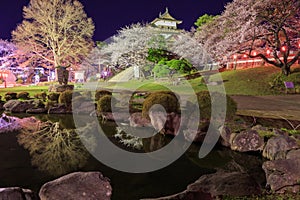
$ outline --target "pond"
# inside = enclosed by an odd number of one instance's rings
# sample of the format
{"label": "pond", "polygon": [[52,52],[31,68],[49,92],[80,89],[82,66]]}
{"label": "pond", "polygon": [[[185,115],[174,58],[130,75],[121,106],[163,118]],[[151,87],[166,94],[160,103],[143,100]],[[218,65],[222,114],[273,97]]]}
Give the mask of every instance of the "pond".
{"label": "pond", "polygon": [[[262,160],[257,155],[243,154],[231,151],[228,149],[220,147],[216,147],[209,155],[202,159],[198,159],[199,144],[192,144],[184,155],[169,166],[155,172],[143,173],[127,173],[118,171],[103,164],[89,154],[81,154],[77,152],[76,157],[81,163],[74,163],[74,159],[63,160],[63,162],[53,155],[45,154],[41,150],[37,151],[37,155],[30,154],[28,149],[33,148],[37,148],[34,141],[29,141],[20,145],[18,140],[20,132],[0,134],[0,150],[1,154],[0,161],[0,187],[4,187],[17,186],[30,189],[38,193],[40,187],[45,183],[63,175],[75,171],[98,171],[102,172],[104,176],[110,178],[113,191],[112,200],[137,200],[142,198],[159,197],[174,194],[185,190],[187,186],[195,181],[202,175],[212,173],[219,169],[227,169],[234,163],[239,165],[246,169],[258,181],[264,185],[264,174],[261,168]],[[60,126],[69,129],[74,128],[74,123],[72,115],[36,115],[35,118],[45,121],[59,122]],[[173,139],[170,137],[158,134],[149,139],[143,139],[144,148],[138,151],[146,152],[155,147],[160,147],[166,144]],[[115,123],[106,122],[100,125],[109,133],[109,137],[117,132]],[[51,142],[48,142],[43,149],[47,149]]]}

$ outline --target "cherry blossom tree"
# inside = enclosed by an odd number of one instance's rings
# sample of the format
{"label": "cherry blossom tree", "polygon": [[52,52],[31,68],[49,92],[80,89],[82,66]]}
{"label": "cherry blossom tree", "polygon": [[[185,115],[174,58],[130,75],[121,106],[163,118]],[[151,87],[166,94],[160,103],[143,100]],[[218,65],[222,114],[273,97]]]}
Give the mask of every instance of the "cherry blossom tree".
{"label": "cherry blossom tree", "polygon": [[[124,28],[120,30],[116,36],[110,38],[110,43],[101,50],[102,57],[105,55],[109,55],[110,60],[109,62],[122,67],[123,68],[136,65],[141,67],[149,65],[149,60],[154,60],[149,58],[149,50],[159,50],[159,52],[163,51],[165,53],[176,59],[186,59],[196,67],[202,67],[211,60],[208,59],[208,54],[204,52],[202,46],[192,37],[190,33],[183,31],[176,33],[178,34],[173,35],[172,39],[167,39],[162,35],[160,30],[147,25],[138,24],[134,24]],[[107,59],[103,59],[103,62],[107,62]]]}
{"label": "cherry blossom tree", "polygon": [[223,13],[199,29],[195,35],[195,37],[214,58],[217,61],[221,60],[224,56],[228,57],[234,54],[245,54],[251,58],[259,57],[271,65],[281,68],[284,75],[289,75],[291,66],[298,60],[300,55],[299,46],[300,30],[300,2],[297,0],[271,0],[267,1],[261,0],[235,0],[231,3],[227,4]]}
{"label": "cherry blossom tree", "polygon": [[13,43],[9,42],[10,41],[2,40],[0,38],[0,67],[2,67],[4,68],[12,65],[14,53],[15,52],[17,48],[16,47]]}

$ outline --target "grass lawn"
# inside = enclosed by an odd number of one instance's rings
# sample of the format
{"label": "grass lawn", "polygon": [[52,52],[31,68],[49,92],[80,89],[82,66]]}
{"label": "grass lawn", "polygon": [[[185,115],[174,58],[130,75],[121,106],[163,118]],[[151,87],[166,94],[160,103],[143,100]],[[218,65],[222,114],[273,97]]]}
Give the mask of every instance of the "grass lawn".
{"label": "grass lawn", "polygon": [[[272,90],[271,86],[276,76],[278,76],[282,71],[278,68],[269,66],[265,67],[249,68],[249,69],[225,71],[220,73],[222,77],[225,88],[227,94],[232,95],[276,95],[285,94],[284,86],[281,81],[293,81],[300,90],[300,65],[299,65],[292,68],[292,73],[289,77],[281,77],[280,88],[276,85]],[[114,84],[115,83],[99,83],[98,85],[100,88],[117,89],[138,90],[143,91],[154,91],[171,90],[183,94],[188,94],[192,92],[197,92],[207,90],[207,85],[203,83],[202,76],[188,81],[182,80],[178,85],[174,85],[167,79],[158,79],[156,82],[152,79],[140,81],[141,80],[133,80],[126,82]],[[29,92],[31,98],[37,93],[47,92],[49,86],[19,86],[21,87],[5,88],[0,88],[0,96],[4,97],[6,92],[20,92],[25,91]],[[210,81],[216,81],[216,75],[210,76]]]}
{"label": "grass lawn", "polygon": [[4,88],[0,88],[0,96],[2,96],[2,100],[3,99],[6,93],[9,92],[13,92],[17,93],[22,92],[28,92],[30,97],[34,97],[35,94],[43,92],[47,92],[49,86],[17,86],[19,87]]}
{"label": "grass lawn", "polygon": [[[225,71],[220,73],[222,77],[225,88],[227,94],[232,95],[278,95],[285,94],[284,86],[282,82],[278,85],[281,87],[276,86],[273,88],[270,86],[273,84],[275,77],[281,74],[281,69],[274,67],[268,66],[263,67],[251,68],[240,70],[235,70]],[[196,92],[204,90],[208,90],[206,86],[203,82],[201,77],[199,77],[191,80],[187,83],[183,81],[181,84],[174,86],[168,80],[162,81],[145,80],[143,82],[135,80],[130,81],[122,83],[114,84],[109,84],[105,87],[112,89],[113,88],[134,90],[132,89],[138,88],[138,90],[145,90],[149,91],[166,90],[166,87],[170,89],[181,93],[186,94],[190,92],[190,86]],[[296,66],[292,68],[292,74],[287,77],[282,77],[282,81],[293,81],[300,89],[300,66]],[[213,75],[210,77],[210,81],[216,81],[216,77],[217,76]],[[140,87],[137,85],[141,85]]]}

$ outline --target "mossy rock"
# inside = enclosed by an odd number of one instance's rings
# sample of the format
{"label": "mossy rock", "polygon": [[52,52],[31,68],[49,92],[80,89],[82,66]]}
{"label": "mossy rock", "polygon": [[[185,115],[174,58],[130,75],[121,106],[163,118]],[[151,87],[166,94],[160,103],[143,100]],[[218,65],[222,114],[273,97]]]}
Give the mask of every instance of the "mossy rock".
{"label": "mossy rock", "polygon": [[43,93],[38,93],[34,95],[34,98],[44,100],[42,101],[46,101],[47,97],[47,93],[45,92],[41,92]]}
{"label": "mossy rock", "polygon": [[153,106],[156,104],[160,105],[164,108],[167,113],[175,112],[176,113],[180,113],[180,104],[178,99],[179,99],[173,92],[169,91],[165,91],[161,92],[156,92],[152,93],[147,97],[143,103],[142,114],[143,117],[148,118],[149,118],[149,112],[151,108],[154,109],[152,106]]}
{"label": "mossy rock", "polygon": [[6,93],[4,99],[5,97],[6,102],[7,101],[14,99],[17,99],[17,93],[13,92],[10,92]]}
{"label": "mossy rock", "polygon": [[29,93],[24,91],[17,94],[17,99],[29,99]]}
{"label": "mossy rock", "polygon": [[100,98],[97,102],[97,111],[98,113],[107,112],[112,112],[112,107],[115,106],[116,102],[117,102],[115,98],[110,95],[105,95],[101,97]]}
{"label": "mossy rock", "polygon": [[105,90],[97,90],[95,94],[95,101],[97,101],[102,97],[106,95],[112,95],[112,92]]}
{"label": "mossy rock", "polygon": [[59,95],[58,102],[60,104],[64,104],[67,108],[71,108],[72,104],[73,91],[69,90],[67,90],[63,92]]}
{"label": "mossy rock", "polygon": [[59,102],[58,101],[60,94],[61,93],[53,92],[51,93],[49,93],[48,96],[48,100],[55,102]]}

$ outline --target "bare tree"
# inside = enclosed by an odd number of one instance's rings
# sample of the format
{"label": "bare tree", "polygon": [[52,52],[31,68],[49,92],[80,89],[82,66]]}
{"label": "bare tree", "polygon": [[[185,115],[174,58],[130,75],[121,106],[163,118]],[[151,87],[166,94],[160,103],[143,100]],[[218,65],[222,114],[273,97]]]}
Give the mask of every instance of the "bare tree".
{"label": "bare tree", "polygon": [[263,0],[235,0],[225,7],[225,11],[219,16],[209,23],[204,25],[195,35],[198,41],[200,41],[216,60],[220,60],[225,56],[231,56],[236,53],[245,54],[250,58],[261,57],[265,62],[282,69],[283,74],[290,75],[290,67],[298,60],[300,55],[299,46],[300,30],[300,4],[299,0],[271,0],[267,1]]}
{"label": "bare tree", "polygon": [[92,38],[94,31],[94,25],[92,19],[87,17],[82,4],[77,0],[51,0],[47,1],[41,0],[31,0],[28,6],[23,7],[23,15],[24,19],[22,23],[18,25],[16,29],[12,33],[13,40],[19,47],[52,63],[54,67],[76,65],[72,67],[76,69],[76,66],[89,52],[93,46]]}

